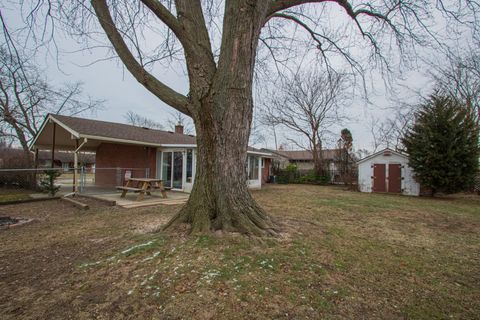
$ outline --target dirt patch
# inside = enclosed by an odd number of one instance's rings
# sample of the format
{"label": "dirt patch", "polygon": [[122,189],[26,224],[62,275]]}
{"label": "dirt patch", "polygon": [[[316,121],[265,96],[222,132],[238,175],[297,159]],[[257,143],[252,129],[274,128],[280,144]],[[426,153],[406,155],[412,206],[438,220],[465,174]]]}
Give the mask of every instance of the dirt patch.
{"label": "dirt patch", "polygon": [[16,218],[8,217],[10,216],[4,217],[6,216],[2,217],[0,215],[0,229],[6,229],[20,226],[33,221],[33,219]]}

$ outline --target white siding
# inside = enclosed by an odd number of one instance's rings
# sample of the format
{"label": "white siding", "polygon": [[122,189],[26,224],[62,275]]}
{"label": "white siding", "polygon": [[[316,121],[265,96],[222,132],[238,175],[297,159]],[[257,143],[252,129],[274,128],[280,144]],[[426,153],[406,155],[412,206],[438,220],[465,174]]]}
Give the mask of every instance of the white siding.
{"label": "white siding", "polygon": [[[261,161],[262,161],[260,156],[248,155],[247,159],[250,160],[251,157],[253,157],[257,159],[258,163],[258,179],[248,180],[247,181],[248,187],[251,189],[260,189],[261,187],[261,182],[262,172]],[[250,169],[250,161],[247,161],[247,176]]]}
{"label": "white siding", "polygon": [[[193,183],[195,178],[196,168],[196,162],[197,158],[196,153],[196,148],[169,148],[165,149],[157,148],[156,165],[156,177],[163,180],[162,173],[162,152],[183,151],[183,176],[182,180],[183,184],[181,191],[185,192],[190,193],[193,187]],[[254,189],[261,189],[262,169],[262,157],[258,155],[248,155],[248,160],[251,157],[255,157],[258,162],[258,179],[247,180],[247,184],[249,188]],[[193,149],[193,161],[192,180],[191,184],[186,181],[186,154],[188,149]],[[247,161],[247,174],[250,163],[251,162]]]}
{"label": "white siding", "polygon": [[413,177],[414,174],[412,169],[408,165],[408,157],[391,152],[389,156],[385,156],[383,151],[368,159],[359,163],[358,166],[358,187],[361,192],[372,192],[373,182],[372,178],[373,174],[373,164],[386,164],[386,175],[388,178],[388,164],[402,164],[402,176],[403,178],[401,183],[402,193],[406,195],[411,195],[418,196],[420,192],[420,186]]}

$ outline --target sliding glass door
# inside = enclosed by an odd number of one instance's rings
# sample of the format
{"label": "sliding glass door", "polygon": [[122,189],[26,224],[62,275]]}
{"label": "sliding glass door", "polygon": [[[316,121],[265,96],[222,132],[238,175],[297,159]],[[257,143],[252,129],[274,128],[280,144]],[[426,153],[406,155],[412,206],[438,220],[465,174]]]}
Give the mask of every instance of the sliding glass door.
{"label": "sliding glass door", "polygon": [[173,165],[172,172],[173,170],[172,188],[175,189],[183,189],[183,185],[182,181],[183,177],[183,152],[173,152]]}
{"label": "sliding glass door", "polygon": [[162,177],[163,183],[165,188],[171,188],[172,182],[172,152],[162,152]]}
{"label": "sliding glass door", "polygon": [[173,151],[171,152],[162,152],[162,177],[163,183],[166,188],[177,189],[183,189],[183,152],[179,151]]}

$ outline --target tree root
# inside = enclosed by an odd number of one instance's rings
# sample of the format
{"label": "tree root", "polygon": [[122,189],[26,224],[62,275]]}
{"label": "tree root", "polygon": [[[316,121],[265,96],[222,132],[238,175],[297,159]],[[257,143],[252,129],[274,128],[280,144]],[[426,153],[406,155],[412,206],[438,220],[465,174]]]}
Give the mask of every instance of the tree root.
{"label": "tree root", "polygon": [[189,234],[205,234],[214,232],[220,230],[227,232],[238,233],[249,236],[263,237],[265,236],[274,237],[278,237],[281,231],[278,223],[262,209],[258,205],[247,207],[247,210],[243,211],[228,212],[227,216],[214,212],[210,211],[198,206],[189,206],[187,204],[161,229],[166,230],[171,229],[180,224],[185,223],[190,225]]}

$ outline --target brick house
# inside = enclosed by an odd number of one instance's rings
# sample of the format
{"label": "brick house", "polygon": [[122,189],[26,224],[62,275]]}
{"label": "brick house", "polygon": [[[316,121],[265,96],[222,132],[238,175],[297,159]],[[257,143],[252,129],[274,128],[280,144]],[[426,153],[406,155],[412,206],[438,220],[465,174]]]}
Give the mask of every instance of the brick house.
{"label": "brick house", "polygon": [[[188,192],[192,189],[195,177],[196,159],[196,141],[195,136],[183,134],[183,126],[177,125],[174,132],[152,129],[124,124],[65,116],[49,114],[45,119],[37,135],[33,140],[30,147],[38,155],[39,150],[69,151],[74,153],[85,152],[95,152],[95,184],[102,186],[113,186],[121,184],[129,177],[154,177],[162,179],[166,188]],[[248,185],[252,188],[260,188],[268,179],[270,167],[271,154],[249,147],[247,154],[246,170],[248,174]]]}

